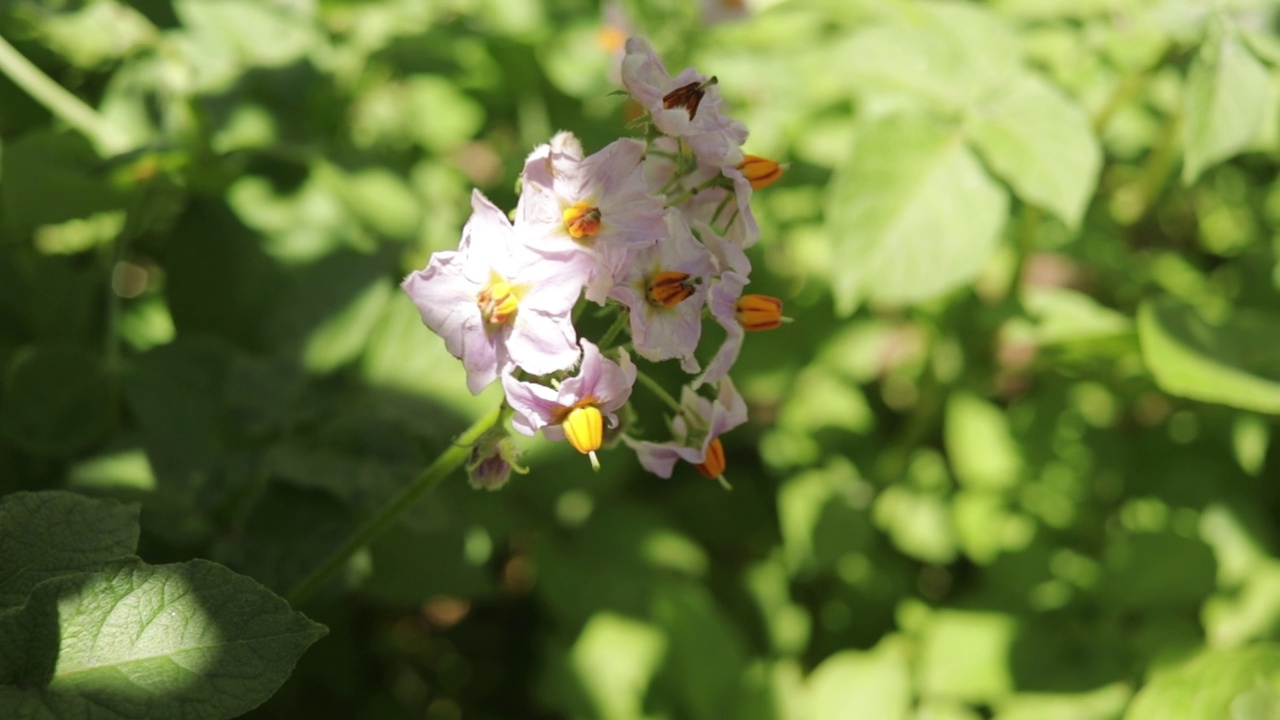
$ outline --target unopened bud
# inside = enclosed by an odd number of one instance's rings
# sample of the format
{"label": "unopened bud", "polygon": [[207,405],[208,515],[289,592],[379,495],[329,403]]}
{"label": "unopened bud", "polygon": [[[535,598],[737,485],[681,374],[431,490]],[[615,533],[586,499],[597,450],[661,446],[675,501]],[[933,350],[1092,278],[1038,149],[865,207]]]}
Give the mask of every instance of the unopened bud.
{"label": "unopened bud", "polygon": [[735,305],[735,317],[743,328],[748,331],[760,331],[774,329],[780,326],[783,322],[782,311],[782,301],[778,298],[770,296],[755,294],[748,294],[741,297]]}
{"label": "unopened bud", "polygon": [[754,155],[746,154],[742,162],[737,166],[749,182],[753,189],[758,190],[766,187],[772,184],[780,178],[785,170],[784,166],[773,160]]}
{"label": "unopened bud", "polygon": [[695,464],[695,468],[706,478],[715,479],[721,476],[726,468],[726,459],[723,446],[720,440],[717,436],[711,440],[707,448],[703,462]]}

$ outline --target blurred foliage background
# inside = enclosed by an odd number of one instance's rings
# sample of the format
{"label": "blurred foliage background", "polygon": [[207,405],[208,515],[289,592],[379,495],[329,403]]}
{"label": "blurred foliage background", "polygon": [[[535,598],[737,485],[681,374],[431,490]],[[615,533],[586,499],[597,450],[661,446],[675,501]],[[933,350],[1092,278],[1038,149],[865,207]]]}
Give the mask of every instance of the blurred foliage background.
{"label": "blurred foliage background", "polygon": [[[784,298],[793,325],[749,339],[733,377],[750,402],[752,423],[726,437],[731,494],[685,466],[669,482],[644,474],[624,447],[605,454],[599,475],[565,445],[526,442],[531,471],[497,494],[472,491],[458,473],[356,559],[344,586],[300,608],[330,629],[253,718],[571,718],[1049,720],[1280,718],[1280,458],[1271,450],[1280,404],[1280,112],[1276,2],[1264,0],[990,0],[986,2],[577,0],[0,0],[0,37],[97,112],[77,122],[0,76],[0,491],[68,489],[142,504],[141,557],[154,563],[209,557],[283,594],[499,398],[468,395],[461,370],[396,286],[403,275],[456,244],[474,186],[509,210],[524,155],[560,128],[576,132],[590,153],[629,131],[616,73],[624,38],[647,36],[673,72],[691,64],[718,78],[730,112],[751,128],[746,151],[791,162],[787,176],[752,199],[763,230],[751,289]],[[658,425],[660,404],[640,394],[639,417]]]}

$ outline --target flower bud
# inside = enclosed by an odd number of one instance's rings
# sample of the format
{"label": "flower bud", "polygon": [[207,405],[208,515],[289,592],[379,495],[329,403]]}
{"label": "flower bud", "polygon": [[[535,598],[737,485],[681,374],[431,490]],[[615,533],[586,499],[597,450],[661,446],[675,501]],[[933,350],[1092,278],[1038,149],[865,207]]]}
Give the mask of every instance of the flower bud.
{"label": "flower bud", "polygon": [[782,325],[782,301],[778,298],[770,296],[755,294],[742,295],[735,305],[735,317],[744,330],[751,331],[760,331],[774,329]]}
{"label": "flower bud", "polygon": [[466,466],[469,482],[474,489],[497,490],[505,485],[512,471],[522,474],[527,473],[527,468],[521,467],[516,461],[517,450],[513,441],[504,427],[495,427],[481,437],[472,447],[470,456]]}
{"label": "flower bud", "polygon": [[737,165],[754,190],[762,189],[772,184],[782,176],[785,168],[776,161],[754,155],[746,154],[742,162]]}

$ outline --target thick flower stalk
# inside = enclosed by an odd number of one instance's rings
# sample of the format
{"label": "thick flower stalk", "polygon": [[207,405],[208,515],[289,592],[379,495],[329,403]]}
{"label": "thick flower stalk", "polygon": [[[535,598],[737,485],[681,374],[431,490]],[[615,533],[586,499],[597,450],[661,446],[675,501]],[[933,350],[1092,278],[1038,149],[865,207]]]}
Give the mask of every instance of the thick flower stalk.
{"label": "thick flower stalk", "polygon": [[[747,127],[726,114],[718,79],[689,68],[671,75],[644,39],[627,40],[620,70],[621,83],[644,112],[642,138],[620,138],[591,154],[571,132],[561,131],[529,154],[522,169],[516,208],[508,215],[476,191],[458,250],[433,254],[426,267],[409,275],[403,285],[428,327],[443,338],[446,349],[463,363],[472,394],[498,381],[504,392],[498,423],[472,442],[465,464],[472,485],[494,490],[525,469],[519,465],[512,433],[565,442],[599,469],[601,451],[618,438],[635,451],[640,465],[657,476],[671,477],[681,459],[703,476],[724,482],[728,458],[721,436],[747,420],[747,407],[728,376],[750,332],[778,328],[785,320],[779,299],[747,291],[752,267],[746,252],[761,234],[751,207],[752,194],[778,181],[785,167],[772,159],[743,153]],[[639,380],[676,412],[667,422],[620,420]],[[678,393],[680,402],[635,363],[675,363],[690,376]],[[574,318],[612,316],[610,329],[596,336]],[[725,340],[715,347],[703,340],[708,319],[724,328]],[[671,439],[652,439],[636,429],[669,426]],[[601,306],[583,314],[588,303]]]}

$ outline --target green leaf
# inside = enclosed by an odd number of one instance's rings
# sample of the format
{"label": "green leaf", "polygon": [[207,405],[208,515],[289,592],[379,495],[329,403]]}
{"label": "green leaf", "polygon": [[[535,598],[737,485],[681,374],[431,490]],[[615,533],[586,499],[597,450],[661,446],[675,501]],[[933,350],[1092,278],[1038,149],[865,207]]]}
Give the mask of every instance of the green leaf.
{"label": "green leaf", "polygon": [[1127,684],[1118,683],[1100,688],[1092,692],[1075,694],[1048,694],[1034,693],[1020,694],[1001,706],[994,720],[1112,720],[1117,717],[1131,697],[1132,691]]}
{"label": "green leaf", "polygon": [[947,698],[977,703],[987,703],[1008,695],[1015,685],[1009,660],[1017,629],[1017,619],[1005,614],[947,610],[935,613],[928,621],[922,632],[919,660],[919,689],[924,698]]}
{"label": "green leaf", "polygon": [[1232,649],[1206,651],[1173,670],[1157,675],[1137,695],[1124,716],[1125,720],[1164,720],[1177,717],[1181,720],[1251,720],[1276,717],[1254,712],[1260,707],[1275,707],[1270,697],[1280,688],[1280,647],[1273,642]]}
{"label": "green leaf", "polygon": [[19,492],[0,498],[0,610],[21,606],[36,585],[47,579],[94,569],[107,561],[133,555],[139,537],[138,508],[111,500],[98,500],[63,491]]}
{"label": "green leaf", "polygon": [[1139,335],[1144,360],[1160,387],[1171,394],[1267,413],[1280,413],[1280,317],[1255,310],[1237,310],[1223,321],[1211,322],[1199,316],[1193,307],[1168,298],[1144,303],[1139,312]]}
{"label": "green leaf", "polygon": [[1101,150],[1085,111],[1056,88],[1038,76],[1030,73],[1021,73],[1011,81],[998,98],[983,104],[975,114],[970,137],[993,171],[1011,185],[1016,194],[1025,201],[1046,208],[1071,229],[1077,228],[1097,183],[1101,162]]}
{"label": "green leaf", "polygon": [[855,91],[864,94],[891,94],[938,108],[951,109],[969,106],[978,102],[992,89],[1002,87],[1019,68],[1021,53],[1017,37],[1001,19],[986,9],[955,3],[915,3],[899,17],[874,25],[851,36],[848,41],[832,49],[836,59],[827,58],[831,65],[840,68],[839,77]]}
{"label": "green leaf", "polygon": [[672,686],[672,693],[678,700],[682,709],[681,716],[697,720],[715,720],[724,717],[724,709],[731,706],[746,666],[745,644],[736,628],[704,587],[691,582],[673,580],[661,583],[653,602],[653,616],[666,631],[669,641],[664,678]]}
{"label": "green leaf", "polygon": [[0,206],[8,226],[23,234],[43,225],[56,223],[123,208],[124,195],[112,185],[96,153],[87,141],[77,135],[42,130],[28,133],[7,145],[3,157],[3,177],[22,178],[22,182],[0,183]]}
{"label": "green leaf", "polygon": [[897,117],[877,121],[858,135],[850,161],[836,172],[828,202],[827,231],[833,242],[832,284],[838,309],[847,315],[861,298],[892,304],[921,303],[975,279],[995,249],[1006,216],[1008,197],[987,175],[975,157],[955,133],[944,131],[925,118]]}
{"label": "green leaf", "polygon": [[1113,607],[1122,608],[1182,607],[1189,611],[1199,606],[1215,590],[1216,562],[1211,548],[1202,541],[1166,531],[1125,535],[1110,543],[1105,552],[1106,573],[1103,577],[1100,589]]}
{"label": "green leaf", "polygon": [[583,629],[570,653],[570,662],[594,711],[593,716],[608,720],[620,720],[645,717],[641,710],[646,689],[666,650],[667,637],[652,625],[608,612],[601,612],[592,616]]}
{"label": "green leaf", "polygon": [[1183,183],[1189,185],[1208,167],[1250,147],[1264,130],[1264,123],[1275,96],[1275,87],[1267,70],[1235,36],[1218,34],[1211,38],[1201,49],[1191,66],[1184,100],[1185,126],[1185,157],[1182,175]]}
{"label": "green leaf", "polygon": [[959,482],[965,487],[979,489],[1007,489],[1016,485],[1022,465],[1020,450],[1012,435],[1007,416],[996,406],[971,393],[957,392],[952,395],[947,404],[945,432],[946,448],[951,466]]}
{"label": "green leaf", "polygon": [[899,720],[909,717],[912,704],[912,685],[906,650],[901,639],[889,636],[872,651],[863,652],[848,650],[830,656],[819,665],[808,679],[810,698],[810,717],[816,720],[834,720],[853,717],[875,718],[879,720]]}
{"label": "green leaf", "polygon": [[103,719],[151,717],[178,720],[207,720],[236,717],[266,700],[288,676],[302,651],[327,632],[256,582],[207,560],[153,567],[135,559],[115,563],[95,573],[61,578],[38,585],[25,607],[0,616],[0,644],[8,651],[0,659],[0,716],[44,719],[73,718]]}
{"label": "green leaf", "polygon": [[84,449],[105,435],[113,422],[113,391],[111,379],[103,362],[96,352],[68,345],[49,345],[33,346],[16,353],[5,370],[0,398],[0,435],[35,454],[55,456],[69,455]]}

